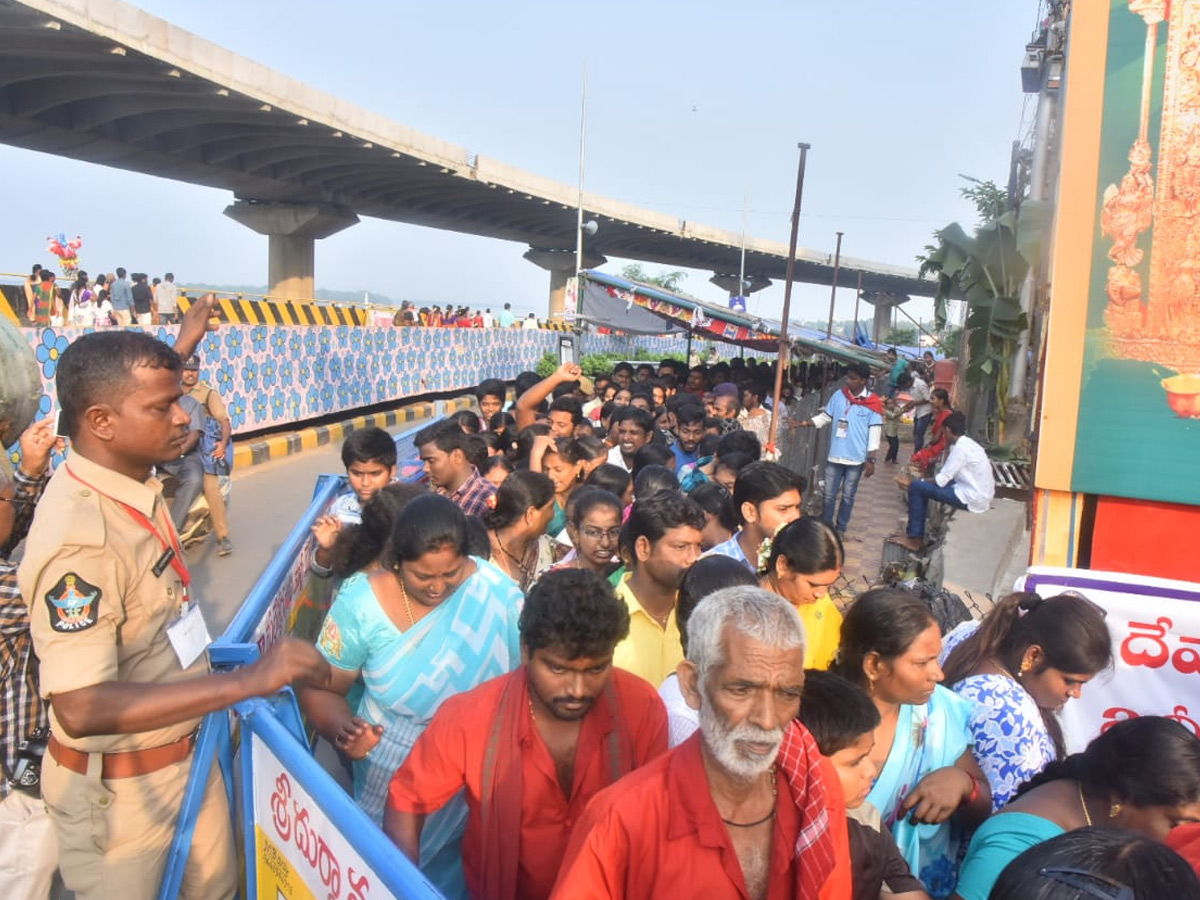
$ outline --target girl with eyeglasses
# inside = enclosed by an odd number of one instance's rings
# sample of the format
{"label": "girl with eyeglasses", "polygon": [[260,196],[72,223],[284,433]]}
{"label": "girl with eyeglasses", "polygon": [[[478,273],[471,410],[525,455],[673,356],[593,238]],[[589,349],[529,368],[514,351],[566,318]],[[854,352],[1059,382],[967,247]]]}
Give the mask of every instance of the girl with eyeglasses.
{"label": "girl with eyeglasses", "polygon": [[609,491],[599,487],[585,485],[573,493],[567,507],[567,521],[566,532],[575,549],[563,561],[560,567],[590,570],[606,578],[620,565],[618,550],[623,508],[620,500]]}

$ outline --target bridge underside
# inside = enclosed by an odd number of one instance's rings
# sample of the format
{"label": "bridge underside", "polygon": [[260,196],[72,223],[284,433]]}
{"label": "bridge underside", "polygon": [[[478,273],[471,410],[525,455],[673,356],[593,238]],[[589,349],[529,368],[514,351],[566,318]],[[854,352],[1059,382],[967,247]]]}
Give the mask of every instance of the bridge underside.
{"label": "bridge underside", "polygon": [[[80,18],[84,14],[37,0],[0,0],[0,143],[231,191],[239,200],[267,204],[313,204],[354,214],[527,243],[535,249],[561,250],[575,247],[574,189],[520,171],[402,127],[245,60],[129,6],[96,0],[86,4],[89,17],[108,10],[122,32]],[[738,272],[741,237],[585,194],[586,215],[599,221],[600,229],[586,244],[593,253],[724,273]],[[861,271],[866,292],[931,296],[935,286],[907,269],[844,258],[839,282],[851,287]],[[747,242],[746,275],[776,279],[784,278],[786,248],[758,240]],[[833,261],[825,254],[802,251],[795,276],[805,282],[830,284]]]}

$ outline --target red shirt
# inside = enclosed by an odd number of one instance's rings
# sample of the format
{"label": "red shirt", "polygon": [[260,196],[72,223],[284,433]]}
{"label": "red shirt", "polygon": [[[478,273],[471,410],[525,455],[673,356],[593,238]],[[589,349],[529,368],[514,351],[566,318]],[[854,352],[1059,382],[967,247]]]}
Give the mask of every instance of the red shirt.
{"label": "red shirt", "polygon": [[1169,847],[1181,856],[1200,874],[1200,823],[1177,826],[1169,832],[1164,842]]}
{"label": "red shirt", "polygon": [[[387,803],[390,808],[424,815],[440,808],[464,787],[469,810],[462,851],[465,881],[472,897],[480,898],[480,804],[484,759],[493,718],[497,713],[502,692],[511,674],[490,680],[443,703],[392,780]],[[611,783],[604,750],[606,738],[615,725],[606,705],[598,702],[588,713],[577,744],[571,797],[564,796],[553,759],[530,717],[523,717],[520,734],[523,788],[517,895],[528,900],[542,900],[549,896],[574,825],[593,796]],[[636,767],[667,752],[667,715],[658,693],[643,679],[615,668],[610,673],[621,717],[632,739]]]}
{"label": "red shirt", "polygon": [[[598,795],[581,820],[572,839],[550,900],[660,900],[664,898],[703,898],[711,900],[749,900],[739,860],[709,790],[697,733],[670,753],[631,774]],[[791,900],[796,882],[794,854],[801,819],[788,781],[781,776],[777,782],[778,800],[771,852],[767,900]],[[834,873],[821,891],[822,898],[842,897],[849,880]],[[831,817],[840,813],[831,808]]]}

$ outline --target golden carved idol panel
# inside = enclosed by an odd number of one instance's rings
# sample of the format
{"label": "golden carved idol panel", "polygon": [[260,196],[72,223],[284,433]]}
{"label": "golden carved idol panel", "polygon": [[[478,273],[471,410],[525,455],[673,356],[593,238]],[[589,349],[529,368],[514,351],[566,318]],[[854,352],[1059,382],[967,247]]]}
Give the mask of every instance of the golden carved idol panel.
{"label": "golden carved idol panel", "polygon": [[[1104,316],[1110,352],[1117,357],[1153,362],[1183,374],[1200,374],[1200,0],[1130,0],[1128,9],[1144,18],[1146,31],[1137,137],[1128,152],[1129,169],[1118,184],[1110,184],[1104,191],[1100,220],[1101,234],[1108,239],[1107,305]],[[1156,61],[1157,31],[1163,22],[1167,30],[1161,125],[1157,140],[1147,133]],[[1149,256],[1149,283],[1145,286],[1138,266]],[[1170,395],[1172,383],[1163,385]]]}

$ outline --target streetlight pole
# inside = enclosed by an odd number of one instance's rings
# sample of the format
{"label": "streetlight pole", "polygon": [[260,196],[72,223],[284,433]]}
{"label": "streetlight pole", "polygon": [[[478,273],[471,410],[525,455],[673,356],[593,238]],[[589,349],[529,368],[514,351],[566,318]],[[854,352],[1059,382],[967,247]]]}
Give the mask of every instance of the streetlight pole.
{"label": "streetlight pole", "polygon": [[838,279],[840,264],[840,255],[842,240],[844,233],[839,230],[836,234],[836,244],[834,266],[832,280],[830,306],[827,327],[827,340],[831,339],[833,320],[834,321],[836,293],[838,285]]}
{"label": "streetlight pole", "polygon": [[743,226],[741,238],[741,247],[737,296],[742,298],[744,302],[746,298],[745,291],[745,266],[746,244],[748,191],[744,192],[743,215]]}
{"label": "streetlight pole", "polygon": [[575,280],[576,298],[576,322],[578,327],[583,307],[583,286],[582,282],[584,217],[583,198],[583,191],[585,171],[586,123],[587,88],[586,61],[583,65],[583,81],[582,85],[578,188],[577,193],[576,252]]}
{"label": "streetlight pole", "polygon": [[860,301],[862,297],[862,281],[863,275],[860,269],[858,276],[855,305],[854,320],[852,340],[857,346],[857,328],[859,321],[859,317]]}
{"label": "streetlight pole", "polygon": [[800,155],[786,271],[785,290],[779,341],[779,355],[774,388],[771,419],[769,429],[768,444],[774,445],[776,438],[783,376],[789,362],[789,350],[788,333],[791,297],[793,283],[798,234],[807,151],[811,148],[811,144],[800,142],[798,146],[800,150]]}

